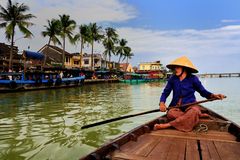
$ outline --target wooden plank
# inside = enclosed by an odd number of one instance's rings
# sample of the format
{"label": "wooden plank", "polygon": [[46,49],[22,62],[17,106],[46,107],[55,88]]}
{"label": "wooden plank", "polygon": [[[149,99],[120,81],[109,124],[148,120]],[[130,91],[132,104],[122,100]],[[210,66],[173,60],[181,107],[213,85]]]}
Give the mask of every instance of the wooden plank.
{"label": "wooden plank", "polygon": [[173,142],[170,148],[170,151],[167,157],[167,160],[184,160],[185,154],[186,144],[187,140],[185,139],[179,139],[177,138],[173,140],[174,144]]}
{"label": "wooden plank", "polygon": [[147,134],[140,136],[136,142],[134,141],[132,141],[122,146],[121,146],[120,150],[123,152],[128,153],[139,156],[147,156],[150,152],[158,143],[161,138],[159,137]]}
{"label": "wooden plank", "polygon": [[188,138],[186,146],[186,155],[185,159],[188,160],[200,160],[200,157],[198,147],[197,140],[189,140]]}
{"label": "wooden plank", "polygon": [[214,142],[215,145],[219,155],[220,155],[220,158],[226,160],[224,159],[231,160],[240,160],[240,150],[239,152],[240,147],[240,143],[235,143],[219,142]]}
{"label": "wooden plank", "polygon": [[172,129],[163,129],[165,130],[160,130],[151,132],[150,134],[153,135],[163,137],[167,137],[184,138],[191,139],[208,140],[225,141],[232,142],[236,142],[236,137],[228,132],[223,132],[210,130],[206,133],[187,132],[183,132]]}
{"label": "wooden plank", "polygon": [[213,142],[214,141],[209,141],[201,140],[200,143],[201,151],[202,159],[205,160],[205,159],[208,160],[208,159],[221,160],[220,156],[219,155]]}
{"label": "wooden plank", "polygon": [[174,138],[171,138],[165,137],[160,140],[160,141],[148,156],[149,159],[157,159],[161,160],[162,158],[162,160],[167,158],[167,155],[171,146],[173,139]]}
{"label": "wooden plank", "polygon": [[133,155],[129,154],[131,153],[126,153],[119,151],[115,151],[112,156],[112,160],[144,160],[147,158],[145,157]]}
{"label": "wooden plank", "polygon": [[148,156],[147,159],[156,160],[161,160],[172,159],[170,160],[177,159],[184,159],[185,148],[186,142],[185,140],[173,138],[165,137],[163,138],[162,138],[156,146]]}

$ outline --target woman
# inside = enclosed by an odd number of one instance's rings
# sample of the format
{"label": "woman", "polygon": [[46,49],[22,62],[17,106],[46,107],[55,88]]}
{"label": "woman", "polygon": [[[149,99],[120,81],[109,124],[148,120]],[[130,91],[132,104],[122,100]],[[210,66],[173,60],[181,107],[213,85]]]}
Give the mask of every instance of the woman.
{"label": "woman", "polygon": [[[161,96],[159,105],[161,113],[166,111],[166,107],[165,103],[168,96],[173,90],[173,97],[171,102],[169,106],[169,110],[167,113],[167,118],[171,121],[164,124],[155,124],[154,127],[155,130],[160,129],[168,128],[172,126],[173,127],[181,131],[185,131],[186,132],[190,131],[197,125],[199,121],[199,117],[204,117],[209,115],[201,113],[200,107],[198,105],[190,106],[186,108],[178,108],[175,106],[180,106],[186,104],[196,102],[196,98],[194,94],[195,91],[199,92],[201,96],[207,98],[207,99],[212,98],[223,99],[225,96],[221,94],[214,94],[206,90],[202,85],[197,76],[191,74],[199,72],[192,63],[187,57],[183,56],[175,60],[166,66],[171,69],[176,73],[171,77],[170,77],[166,86]],[[171,107],[175,107],[175,108],[171,108]]]}

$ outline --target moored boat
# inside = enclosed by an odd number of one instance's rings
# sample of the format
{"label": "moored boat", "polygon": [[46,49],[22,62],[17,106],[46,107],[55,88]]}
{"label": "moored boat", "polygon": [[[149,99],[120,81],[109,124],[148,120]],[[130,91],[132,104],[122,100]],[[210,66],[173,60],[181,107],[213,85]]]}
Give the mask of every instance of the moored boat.
{"label": "moored boat", "polygon": [[148,74],[131,73],[130,73],[126,73],[126,75],[125,73],[122,79],[120,79],[120,82],[134,84],[136,84],[144,82],[149,82],[163,80],[163,78],[155,77],[153,77]]}
{"label": "moored boat", "polygon": [[84,75],[80,75],[77,71],[75,75],[71,75],[66,72],[65,77],[61,77],[59,73],[60,72],[42,72],[36,71],[38,72],[22,72],[16,73],[10,72],[4,73],[0,73],[0,93],[12,92],[23,91],[35,90],[46,89],[52,89],[57,88],[70,87],[79,86],[83,84],[85,77]]}
{"label": "moored boat", "polygon": [[153,128],[154,124],[167,122],[166,115],[157,118],[130,131],[106,144],[105,144],[93,152],[80,159],[84,160],[97,159],[130,160],[136,159],[137,160],[145,160],[178,159],[186,160],[191,159],[201,160],[210,159],[230,159],[234,160],[240,158],[240,154],[239,150],[240,146],[240,126],[218,114],[202,106],[203,112],[210,115],[209,117],[201,118],[199,123],[192,132],[182,132],[173,128],[154,131]]}

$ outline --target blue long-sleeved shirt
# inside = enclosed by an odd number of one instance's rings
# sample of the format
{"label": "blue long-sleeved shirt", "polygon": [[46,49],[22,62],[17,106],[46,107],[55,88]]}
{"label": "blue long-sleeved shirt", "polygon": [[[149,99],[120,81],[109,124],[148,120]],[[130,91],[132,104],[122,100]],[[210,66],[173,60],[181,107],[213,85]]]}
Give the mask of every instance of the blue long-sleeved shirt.
{"label": "blue long-sleeved shirt", "polygon": [[181,81],[180,80],[176,75],[173,75],[173,76],[169,78],[168,82],[160,98],[160,102],[165,102],[172,90],[173,92],[173,97],[171,102],[169,106],[176,106],[180,98],[182,98],[181,102],[182,106],[184,104],[195,102],[196,102],[196,98],[194,94],[196,90],[198,92],[199,92],[202,97],[209,98],[212,93],[206,90],[201,83],[197,76],[193,75],[191,75],[187,77]]}

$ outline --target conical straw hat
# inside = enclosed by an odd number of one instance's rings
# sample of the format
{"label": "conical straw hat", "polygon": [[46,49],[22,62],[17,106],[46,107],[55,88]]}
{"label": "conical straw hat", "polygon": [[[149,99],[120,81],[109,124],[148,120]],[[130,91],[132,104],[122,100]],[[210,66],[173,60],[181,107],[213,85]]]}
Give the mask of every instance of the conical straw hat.
{"label": "conical straw hat", "polygon": [[170,65],[169,63],[166,67],[170,69],[174,69],[174,67],[179,66],[186,67],[192,70],[190,71],[193,73],[197,73],[198,71],[191,61],[185,56],[182,57],[178,58],[170,63]]}

